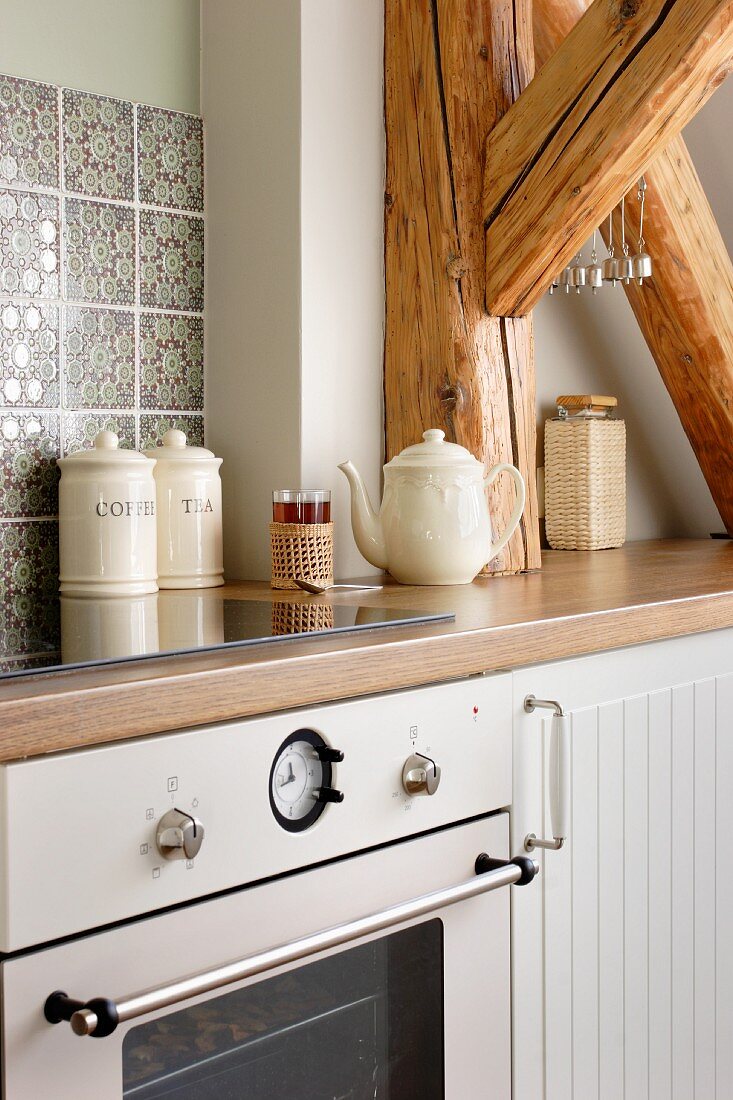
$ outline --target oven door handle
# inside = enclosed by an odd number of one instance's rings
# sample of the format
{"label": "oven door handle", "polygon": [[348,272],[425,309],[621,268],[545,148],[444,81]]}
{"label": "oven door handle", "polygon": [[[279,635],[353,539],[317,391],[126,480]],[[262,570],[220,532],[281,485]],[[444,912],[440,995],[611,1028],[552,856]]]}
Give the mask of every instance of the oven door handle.
{"label": "oven door handle", "polygon": [[75,1035],[101,1037],[111,1035],[119,1024],[199,996],[375,933],[457,903],[511,884],[524,885],[532,881],[539,868],[533,859],[521,856],[508,861],[493,858],[482,852],[475,861],[475,877],[455,885],[405,901],[364,917],[316,932],[288,943],[167,984],[152,988],[115,1001],[99,997],[85,1002],[73,999],[61,991],[53,992],[45,1001],[44,1016],[50,1024],[68,1020]]}

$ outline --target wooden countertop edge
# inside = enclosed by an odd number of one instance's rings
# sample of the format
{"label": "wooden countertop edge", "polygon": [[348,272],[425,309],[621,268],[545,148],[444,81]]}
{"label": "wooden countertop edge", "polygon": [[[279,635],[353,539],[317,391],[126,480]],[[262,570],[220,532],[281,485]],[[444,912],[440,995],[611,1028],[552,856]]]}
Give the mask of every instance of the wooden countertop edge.
{"label": "wooden countertop edge", "polygon": [[733,590],[610,609],[427,636],[400,629],[400,637],[392,640],[381,633],[373,644],[293,656],[279,654],[268,659],[226,667],[150,677],[136,681],[52,692],[0,702],[0,762],[195,726],[214,723],[339,699],[422,685],[475,674],[577,656],[630,645],[733,626]]}

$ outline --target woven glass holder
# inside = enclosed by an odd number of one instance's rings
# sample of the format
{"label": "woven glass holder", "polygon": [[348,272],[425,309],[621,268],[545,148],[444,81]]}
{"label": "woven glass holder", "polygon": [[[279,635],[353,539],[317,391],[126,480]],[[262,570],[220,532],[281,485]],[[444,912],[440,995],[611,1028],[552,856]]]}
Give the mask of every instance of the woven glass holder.
{"label": "woven glass holder", "polygon": [[303,578],[319,585],[326,586],[333,584],[333,523],[317,524],[278,523],[272,521],[270,528],[272,569],[271,576],[272,589],[296,590],[298,586],[294,582],[293,577]]}
{"label": "woven glass holder", "polygon": [[547,540],[551,548],[563,550],[595,550],[619,547],[624,544],[626,533],[626,435],[623,420],[603,418],[567,418],[547,420],[545,427],[545,519]]}

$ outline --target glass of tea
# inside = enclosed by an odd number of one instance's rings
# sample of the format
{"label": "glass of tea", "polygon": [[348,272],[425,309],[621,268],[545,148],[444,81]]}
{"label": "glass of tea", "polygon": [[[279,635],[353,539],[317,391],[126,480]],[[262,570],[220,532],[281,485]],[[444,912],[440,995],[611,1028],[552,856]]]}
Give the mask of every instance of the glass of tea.
{"label": "glass of tea", "polygon": [[275,490],[272,495],[273,501],[273,521],[277,523],[296,524],[325,524],[331,522],[331,490]]}

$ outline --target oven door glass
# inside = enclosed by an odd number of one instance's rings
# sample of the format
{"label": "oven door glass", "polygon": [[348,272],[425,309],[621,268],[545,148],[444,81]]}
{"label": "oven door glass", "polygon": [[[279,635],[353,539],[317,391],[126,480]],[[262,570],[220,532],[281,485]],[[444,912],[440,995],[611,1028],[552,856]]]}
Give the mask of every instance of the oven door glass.
{"label": "oven door glass", "polygon": [[140,1100],[220,1100],[243,1097],[260,1100],[344,1098],[370,1100],[375,1097],[398,1097],[402,1100],[441,1100],[444,1096],[443,1040],[443,924],[434,919],[131,1029],[123,1043],[123,1096]]}

